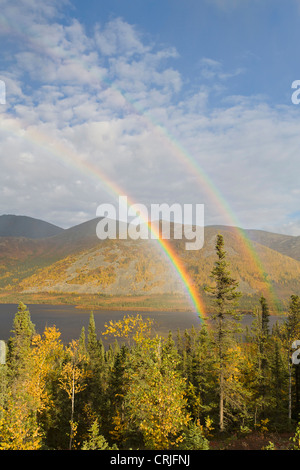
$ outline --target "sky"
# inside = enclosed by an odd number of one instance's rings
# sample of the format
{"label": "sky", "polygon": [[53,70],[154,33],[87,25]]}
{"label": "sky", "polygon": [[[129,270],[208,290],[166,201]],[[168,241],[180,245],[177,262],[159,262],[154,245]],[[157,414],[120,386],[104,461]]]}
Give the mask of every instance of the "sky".
{"label": "sky", "polygon": [[0,0],[0,34],[1,50],[0,73],[0,214],[26,215],[44,220],[65,228],[93,219],[100,204],[110,203],[118,207],[118,195],[127,195],[130,201],[150,206],[155,203],[204,204],[205,225],[222,224],[300,236],[300,162],[300,105],[293,99],[292,82],[300,79],[299,45],[300,41],[300,0],[129,0]]}

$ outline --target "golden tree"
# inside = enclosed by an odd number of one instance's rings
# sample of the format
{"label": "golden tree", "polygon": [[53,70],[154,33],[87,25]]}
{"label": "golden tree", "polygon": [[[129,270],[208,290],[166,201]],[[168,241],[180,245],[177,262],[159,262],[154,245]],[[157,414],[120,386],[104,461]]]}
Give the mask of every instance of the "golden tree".
{"label": "golden tree", "polygon": [[188,424],[190,417],[186,410],[185,381],[176,368],[179,360],[176,354],[168,353],[165,347],[166,341],[159,336],[151,337],[152,319],[143,320],[139,314],[135,317],[131,316],[124,317],[123,321],[111,322],[104,333],[125,338],[132,337],[134,345],[127,357],[125,372],[127,387],[124,396],[125,417],[122,421],[118,412],[114,419],[114,436],[117,437],[120,432],[124,434],[132,429],[137,429],[142,435],[146,447],[154,449],[167,449],[172,445],[176,445],[182,440],[182,431]]}
{"label": "golden tree", "polygon": [[87,387],[86,380],[90,373],[84,367],[87,361],[87,357],[80,352],[79,341],[72,340],[70,344],[66,349],[66,361],[62,368],[61,375],[59,379],[60,386],[67,394],[71,402],[70,434],[69,443],[69,448],[71,451],[74,437],[76,436],[77,424],[74,420],[75,404],[75,396]]}
{"label": "golden tree", "polygon": [[62,347],[59,340],[60,333],[53,327],[51,328],[46,328],[43,336],[36,335],[32,338],[30,348],[22,358],[22,373],[19,371],[12,379],[10,385],[10,389],[6,396],[6,400],[0,412],[0,448],[7,450],[36,450],[40,448],[42,443],[42,431],[39,425],[38,418],[41,412],[51,405],[50,398],[46,388],[51,375],[54,373],[56,363],[62,352]]}

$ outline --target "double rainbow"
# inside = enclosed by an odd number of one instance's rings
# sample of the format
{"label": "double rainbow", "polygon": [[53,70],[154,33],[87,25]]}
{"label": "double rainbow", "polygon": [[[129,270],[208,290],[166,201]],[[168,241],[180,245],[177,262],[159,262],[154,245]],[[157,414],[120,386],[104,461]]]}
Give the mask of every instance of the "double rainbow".
{"label": "double rainbow", "polygon": [[[118,201],[119,196],[124,195],[124,191],[114,182],[107,177],[102,170],[81,157],[81,156],[59,140],[56,140],[39,130],[33,127],[29,127],[25,130],[26,126],[16,119],[12,119],[6,120],[2,118],[0,122],[1,129],[14,134],[18,133],[23,139],[40,147],[45,149],[58,159],[78,169],[94,179],[100,180],[106,189],[106,191],[110,194]],[[156,231],[149,221],[148,226],[149,230],[153,232],[157,240],[159,245],[165,254],[181,280],[193,307],[198,315],[201,319],[205,319],[205,307],[199,293],[195,287],[185,267],[174,250],[166,239],[162,239]],[[135,203],[127,195],[127,205],[129,206]]]}
{"label": "double rainbow", "polygon": [[[264,284],[274,300],[274,306],[277,298],[270,282],[265,279],[263,265],[253,246],[242,229],[235,215],[213,182],[196,161],[174,138],[171,134],[148,113],[132,100],[128,94],[121,90],[105,77],[101,76],[95,69],[87,69],[88,73],[92,75],[96,84],[101,82],[122,96],[132,107],[136,113],[145,118],[147,123],[151,125],[155,131],[160,133],[163,137],[165,142],[169,144],[175,157],[194,176],[222,214],[226,216],[228,222],[242,239],[246,250],[249,254],[257,267]],[[94,179],[100,180],[108,192],[116,199],[122,195],[127,194],[129,204],[134,204],[126,192],[114,182],[100,169],[60,141],[32,126],[27,126],[16,118],[5,119],[1,117],[1,127],[11,133],[18,133],[23,138],[45,149],[62,161],[78,169]],[[158,238],[159,245],[178,274],[198,315],[202,320],[206,315],[204,303],[200,295],[182,262],[169,243],[165,240]],[[46,55],[50,58],[57,59],[61,58],[58,52],[49,47],[40,44],[37,38],[29,36],[27,32],[17,31],[13,25],[0,15],[0,21],[5,32],[15,34],[23,43],[28,43],[35,52]],[[82,61],[72,58],[75,63],[79,61],[81,66],[86,67]]]}

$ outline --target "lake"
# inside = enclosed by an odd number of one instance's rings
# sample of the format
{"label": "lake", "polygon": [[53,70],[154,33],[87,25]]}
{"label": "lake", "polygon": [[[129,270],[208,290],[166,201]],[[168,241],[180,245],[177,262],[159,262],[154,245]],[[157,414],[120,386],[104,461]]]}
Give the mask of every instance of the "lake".
{"label": "lake", "polygon": [[[74,306],[64,305],[28,304],[27,306],[30,312],[31,319],[35,326],[38,333],[43,333],[45,327],[56,326],[61,334],[61,339],[65,344],[74,339],[78,339],[83,326],[87,335],[88,326],[91,310],[78,308]],[[175,335],[178,329],[182,331],[193,327],[197,328],[201,325],[201,321],[195,312],[191,312],[141,311],[127,311],[93,310],[94,317],[98,339],[102,338],[105,345],[105,337],[101,334],[105,329],[105,324],[112,320],[121,320],[126,315],[134,315],[139,314],[144,318],[151,317],[155,323],[155,331],[159,334],[163,336],[167,335],[170,330]],[[13,322],[17,309],[17,304],[0,304],[0,340],[7,341],[12,334]],[[245,315],[242,323],[249,326],[254,318],[250,315]],[[277,320],[282,321],[283,317],[273,315],[270,319],[270,328]]]}

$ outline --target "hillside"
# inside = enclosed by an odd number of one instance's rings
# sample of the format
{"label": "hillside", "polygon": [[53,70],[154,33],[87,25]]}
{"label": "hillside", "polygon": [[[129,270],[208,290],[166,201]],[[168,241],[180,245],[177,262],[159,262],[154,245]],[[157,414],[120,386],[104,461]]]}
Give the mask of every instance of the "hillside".
{"label": "hillside", "polygon": [[[61,230],[58,234],[48,238],[34,239],[14,237],[0,237],[0,301],[10,301],[24,297],[32,301],[44,298],[48,301],[71,302],[88,301],[97,305],[116,305],[120,302],[124,305],[144,305],[175,308],[190,308],[184,285],[167,256],[155,240],[110,240],[100,241],[96,235],[96,225],[99,219],[95,219],[65,230]],[[245,242],[241,232],[232,227],[218,226],[207,226],[205,230],[205,238],[204,247],[198,251],[186,251],[184,247],[185,240],[171,240],[170,244],[185,267],[209,310],[210,303],[203,290],[205,285],[211,283],[210,274],[215,261],[215,241],[217,233],[223,234],[232,274],[239,282],[239,288],[243,295],[240,304],[241,308],[248,310],[256,304],[261,294],[265,295],[274,311],[280,306],[286,306],[291,294],[299,294],[300,268],[300,261],[275,249],[280,243],[276,234],[260,234],[260,241],[250,241],[251,251]],[[267,246],[267,240],[270,244],[273,238],[272,247]],[[252,239],[258,234],[251,232]],[[115,304],[111,299],[117,299]]]}
{"label": "hillside", "polygon": [[257,230],[245,230],[248,237],[252,240],[268,247],[285,255],[300,261],[300,236],[292,236],[281,234],[276,234],[268,232]]}
{"label": "hillside", "polygon": [[30,217],[25,216],[7,215],[2,215],[0,218],[0,237],[24,237],[33,239],[37,239],[55,236],[63,231],[63,229],[57,226],[41,220]]}

